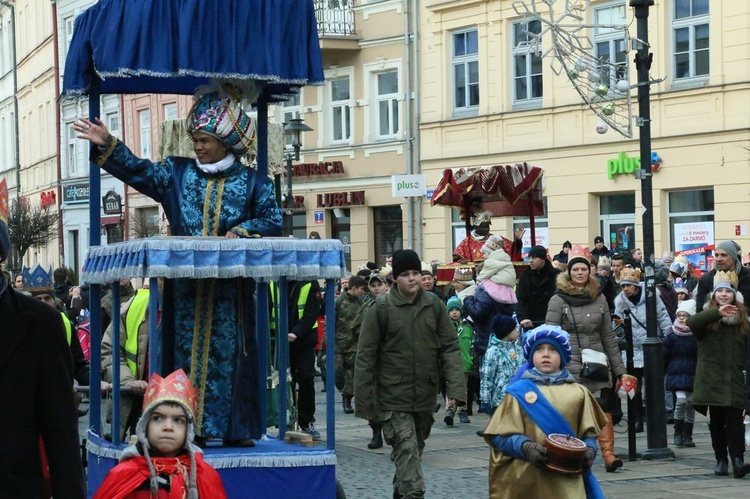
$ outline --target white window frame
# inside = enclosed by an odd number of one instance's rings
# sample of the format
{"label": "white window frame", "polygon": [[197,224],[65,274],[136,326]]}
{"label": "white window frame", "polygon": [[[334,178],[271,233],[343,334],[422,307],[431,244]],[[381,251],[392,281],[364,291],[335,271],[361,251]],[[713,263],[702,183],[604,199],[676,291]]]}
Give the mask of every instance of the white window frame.
{"label": "white window frame", "polygon": [[[164,121],[176,120],[179,119],[178,108],[177,102],[170,102],[166,103],[162,106]],[[172,115],[172,117],[169,116]]]}
{"label": "white window frame", "polygon": [[[398,70],[380,72],[375,74],[375,83],[376,93],[375,97],[376,105],[375,109],[376,119],[376,135],[378,139],[391,139],[399,137],[400,127],[400,112],[399,108],[400,82]],[[380,77],[385,75],[395,75],[396,79],[396,91],[388,93],[380,93]],[[381,120],[383,117],[381,113],[381,105],[385,102],[387,116],[384,117],[387,121],[388,130],[384,134],[381,128]]]}
{"label": "white window frame", "polygon": [[74,121],[70,121],[65,123],[66,135],[66,170],[68,174],[68,177],[73,177],[82,174],[84,169],[78,160],[79,152],[79,140],[77,137],[77,133],[73,127]]}
{"label": "white window frame", "polygon": [[[352,109],[355,101],[352,99],[353,91],[353,75],[349,74],[343,74],[331,80],[327,86],[328,99],[330,103],[330,144],[351,144],[353,134],[352,127]],[[349,98],[335,101],[333,99],[333,86],[334,82],[340,82],[344,80],[348,80],[349,92]],[[337,131],[341,133],[341,138],[336,138],[335,122],[334,117],[338,111],[341,115],[341,129]]]}
{"label": "white window frame", "polygon": [[[593,43],[594,54],[597,59],[600,59],[599,45],[604,43],[608,44],[609,58],[608,62],[614,62],[618,67],[615,75],[609,74],[605,74],[605,71],[601,65],[599,73],[602,83],[607,84],[610,88],[614,88],[617,81],[624,78],[627,73],[628,56],[625,51],[629,48],[625,46],[625,36],[621,31],[606,27],[596,27],[594,31]],[[594,24],[597,26],[604,24],[611,25],[627,25],[627,8],[624,1],[619,1],[601,5],[594,8]],[[616,11],[620,11],[616,13],[622,15],[619,19],[605,23],[600,20],[599,14],[605,11]],[[622,57],[622,60],[617,60],[618,55]],[[616,15],[614,13],[609,17],[612,18]]]}
{"label": "white window frame", "polygon": [[[288,100],[281,103],[281,111],[280,116],[284,125],[289,124],[291,120],[297,116],[302,114],[302,93],[300,88],[300,93],[293,96]],[[291,134],[284,134],[285,148],[287,150],[293,150]],[[300,135],[300,139],[304,144],[304,132]]]}
{"label": "white window frame", "polygon": [[[709,13],[677,19],[677,4],[680,2],[690,2],[691,8],[693,0],[674,0],[672,12],[672,32],[671,36],[672,46],[672,55],[671,59],[673,79],[676,82],[691,82],[695,81],[702,82],[710,77],[710,60],[711,56],[710,51],[710,2],[709,4]],[[688,29],[688,76],[677,77],[677,31],[683,29]],[[696,52],[708,52],[708,57],[709,71],[705,74],[695,74],[696,70]],[[706,49],[696,49],[696,28],[706,26],[709,31],[708,35],[709,45]]]}
{"label": "white window frame", "polygon": [[[144,159],[150,159],[152,151],[151,138],[151,111],[148,107],[137,111],[140,139],[140,157]],[[146,116],[148,119],[148,123],[144,125]]]}
{"label": "white window frame", "polygon": [[[519,20],[511,23],[510,35],[511,39],[511,58],[510,58],[512,81],[511,80],[512,98],[514,107],[536,107],[541,106],[544,92],[543,89],[543,70],[539,73],[532,73],[532,63],[533,57],[539,57],[541,60],[541,54],[536,51],[542,48],[533,45],[527,40],[519,41],[515,39],[516,26],[520,24],[525,24],[529,22],[539,23],[541,30],[541,21],[537,20],[528,21],[524,20]],[[518,96],[516,89],[516,82],[520,77],[516,75],[516,69],[515,58],[519,56],[525,56],[525,62],[526,74],[521,77],[526,80],[527,96]],[[530,96],[533,88],[532,79],[536,76],[542,77],[542,93],[538,96]],[[540,65],[543,69],[543,61]]]}
{"label": "white window frame", "polygon": [[[451,89],[453,109],[453,113],[477,113],[481,102],[480,83],[479,52],[479,35],[478,28],[474,26],[469,28],[454,31],[450,32],[451,80]],[[472,32],[476,34],[477,40],[477,52],[468,54],[456,55],[456,38],[459,36],[464,36]],[[465,89],[463,95],[459,98],[457,95],[458,91],[456,77],[456,70],[462,68],[465,82]],[[470,81],[470,76],[471,72],[469,68],[471,64],[477,64],[477,82]],[[470,91],[473,87],[477,87],[478,100],[475,104],[469,102]]]}

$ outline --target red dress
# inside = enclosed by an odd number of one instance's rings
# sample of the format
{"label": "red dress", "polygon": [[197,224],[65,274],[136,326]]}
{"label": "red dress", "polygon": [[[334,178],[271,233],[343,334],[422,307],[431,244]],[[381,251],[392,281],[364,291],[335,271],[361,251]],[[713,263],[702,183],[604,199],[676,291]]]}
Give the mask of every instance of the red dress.
{"label": "red dress", "polygon": [[[107,474],[103,483],[94,495],[94,499],[153,499],[149,489],[138,490],[144,482],[148,482],[150,477],[147,463],[145,457],[137,456],[120,463]],[[150,458],[158,475],[169,475],[171,483],[170,491],[159,489],[158,499],[182,499],[187,498],[190,462],[190,457],[187,453],[176,457],[160,457]],[[203,499],[226,499],[226,493],[218,473],[209,465],[203,461],[202,453],[195,453],[197,471],[196,478],[199,497]]]}

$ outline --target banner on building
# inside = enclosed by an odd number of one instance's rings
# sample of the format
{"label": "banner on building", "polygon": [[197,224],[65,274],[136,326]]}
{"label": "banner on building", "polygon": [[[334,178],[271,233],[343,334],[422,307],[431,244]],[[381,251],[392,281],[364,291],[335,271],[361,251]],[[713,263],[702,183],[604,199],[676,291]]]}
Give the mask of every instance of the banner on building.
{"label": "banner on building", "polygon": [[705,271],[710,269],[713,263],[713,258],[712,254],[715,248],[714,233],[714,221],[704,221],[706,222],[674,223],[674,240],[675,256],[680,255],[685,256],[695,269]]}
{"label": "banner on building", "polygon": [[536,245],[540,245],[549,248],[549,229],[546,227],[535,227],[535,242],[532,244],[531,237],[531,232],[529,228],[526,228],[524,235],[522,237],[522,256],[524,260],[528,259],[528,254],[531,248]]}

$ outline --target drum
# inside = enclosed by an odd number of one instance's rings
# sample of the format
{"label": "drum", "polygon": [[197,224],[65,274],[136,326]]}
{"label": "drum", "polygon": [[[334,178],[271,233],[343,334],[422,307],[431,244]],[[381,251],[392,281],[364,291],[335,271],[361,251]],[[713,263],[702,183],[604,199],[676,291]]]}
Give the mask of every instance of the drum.
{"label": "drum", "polygon": [[545,444],[549,461],[546,466],[550,470],[562,473],[571,474],[576,474],[581,473],[586,445],[582,440],[567,434],[552,433],[546,437]]}

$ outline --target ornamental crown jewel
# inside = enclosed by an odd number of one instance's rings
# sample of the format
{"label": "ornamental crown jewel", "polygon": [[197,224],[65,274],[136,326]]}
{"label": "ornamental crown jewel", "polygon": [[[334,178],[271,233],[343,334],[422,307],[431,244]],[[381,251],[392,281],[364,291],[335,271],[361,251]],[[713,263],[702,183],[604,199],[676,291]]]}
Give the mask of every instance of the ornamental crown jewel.
{"label": "ornamental crown jewel", "polygon": [[158,405],[165,402],[177,403],[185,408],[190,418],[194,420],[197,396],[197,391],[190,383],[189,378],[181,368],[164,378],[155,373],[151,377],[148,387],[144,396],[143,409],[144,414],[149,410]]}
{"label": "ornamental crown jewel", "polygon": [[732,287],[732,289],[736,290],[738,285],[738,278],[737,274],[733,271],[717,271],[714,277],[714,286],[724,283],[729,283]]}
{"label": "ornamental crown jewel", "polygon": [[621,282],[624,281],[636,283],[640,282],[641,278],[641,273],[640,269],[636,269],[625,267],[620,272],[620,278]]}

